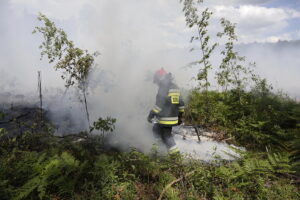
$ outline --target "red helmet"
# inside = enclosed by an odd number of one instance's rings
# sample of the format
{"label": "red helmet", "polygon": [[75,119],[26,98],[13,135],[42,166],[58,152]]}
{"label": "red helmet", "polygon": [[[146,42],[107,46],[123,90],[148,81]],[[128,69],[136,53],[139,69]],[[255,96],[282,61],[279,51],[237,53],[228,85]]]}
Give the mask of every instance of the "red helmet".
{"label": "red helmet", "polygon": [[161,69],[156,71],[153,78],[153,82],[155,83],[159,83],[164,77],[167,73],[162,67]]}

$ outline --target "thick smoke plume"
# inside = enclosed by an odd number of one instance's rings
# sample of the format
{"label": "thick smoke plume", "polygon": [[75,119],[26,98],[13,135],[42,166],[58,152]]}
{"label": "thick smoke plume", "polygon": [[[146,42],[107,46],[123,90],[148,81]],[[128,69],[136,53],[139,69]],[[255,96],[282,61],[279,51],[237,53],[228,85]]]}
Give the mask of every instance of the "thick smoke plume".
{"label": "thick smoke plume", "polygon": [[[146,117],[155,102],[157,87],[153,84],[151,79],[154,71],[162,67],[173,74],[178,85],[184,88],[189,88],[194,85],[190,80],[198,72],[196,68],[184,68],[189,63],[199,56],[188,52],[189,47],[190,32],[186,29],[180,3],[176,1],[171,2],[158,0],[150,1],[126,1],[116,0],[90,1],[86,3],[78,0],[58,3],[61,9],[57,9],[50,1],[46,2],[47,6],[41,4],[37,1],[31,7],[19,1],[0,1],[0,38],[1,42],[0,53],[0,81],[1,101],[38,103],[37,82],[37,70],[42,71],[42,83],[45,108],[49,111],[51,117],[58,128],[57,132],[63,132],[68,127],[74,128],[68,132],[76,132],[88,129],[84,113],[84,107],[79,101],[77,92],[71,89],[66,92],[59,71],[54,71],[50,64],[45,60],[41,61],[38,47],[42,40],[39,36],[30,34],[34,28],[39,23],[36,18],[39,11],[45,14],[68,33],[69,37],[79,46],[92,52],[97,50],[102,54],[96,59],[97,64],[90,76],[88,102],[92,122],[99,117],[111,116],[117,119],[115,134],[114,140],[126,148],[130,146],[149,151],[154,141],[151,132],[151,125],[146,123]],[[299,80],[296,75],[299,71],[299,57],[293,48],[286,47],[284,52],[279,53],[272,45],[267,46],[254,44],[241,46],[241,52],[252,60],[258,59],[258,68],[262,74],[270,76],[271,81],[299,98]],[[20,95],[18,100],[15,99],[16,95]]]}

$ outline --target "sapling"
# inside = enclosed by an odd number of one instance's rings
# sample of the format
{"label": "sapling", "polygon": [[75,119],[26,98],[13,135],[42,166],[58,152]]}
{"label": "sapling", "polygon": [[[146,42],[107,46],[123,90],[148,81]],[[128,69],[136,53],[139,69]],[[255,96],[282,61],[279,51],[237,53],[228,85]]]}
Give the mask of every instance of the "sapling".
{"label": "sapling", "polygon": [[[208,33],[209,20],[212,14],[212,12],[207,8],[203,11],[199,17],[198,13],[197,4],[204,2],[201,0],[193,1],[195,0],[184,0],[183,3],[184,4],[183,11],[185,15],[186,23],[189,28],[196,28],[196,35],[192,36],[190,42],[196,42],[200,49],[200,59],[189,64],[193,66],[195,65],[200,66],[200,68],[196,78],[201,89],[204,89],[205,101],[204,109],[207,116],[209,108],[208,96],[208,90],[211,84],[208,79],[209,74],[213,67],[210,61],[210,57],[213,52],[218,44],[213,42],[211,45],[210,39],[211,39]],[[195,48],[192,48],[191,51],[195,51]]]}
{"label": "sapling", "polygon": [[86,50],[83,50],[75,46],[73,41],[69,40],[64,30],[55,26],[54,22],[50,21],[46,16],[40,13],[38,16],[38,20],[43,22],[44,26],[36,26],[33,32],[34,33],[38,32],[42,34],[44,40],[39,47],[41,50],[41,60],[45,54],[46,55],[50,63],[54,63],[54,69],[63,71],[61,77],[65,82],[65,86],[68,90],[68,88],[75,85],[81,92],[83,97],[83,102],[85,107],[86,115],[89,126],[90,126],[89,112],[88,109],[87,100],[88,80],[88,76],[94,65],[95,57],[100,54],[98,52],[90,53]]}
{"label": "sapling", "polygon": [[102,136],[103,139],[105,137],[105,133],[108,132],[113,132],[115,128],[116,119],[111,117],[106,117],[106,119],[105,119],[101,117],[99,117],[97,121],[93,122],[93,126],[91,127],[90,128],[90,132],[94,131],[92,130],[97,130],[101,132]]}
{"label": "sapling", "polygon": [[224,37],[226,41],[224,50],[221,51],[221,55],[223,55],[223,58],[219,66],[219,70],[216,72],[216,76],[218,83],[223,89],[226,92],[229,87],[233,88],[238,90],[238,91],[245,87],[245,85],[249,80],[256,81],[259,77],[253,73],[253,68],[255,67],[255,63],[251,63],[247,66],[244,65],[245,60],[245,56],[240,56],[234,49],[234,43],[238,41],[237,35],[235,33],[236,24],[235,24],[224,18],[221,18],[220,22],[223,28],[223,32],[220,32],[216,35],[221,38]]}

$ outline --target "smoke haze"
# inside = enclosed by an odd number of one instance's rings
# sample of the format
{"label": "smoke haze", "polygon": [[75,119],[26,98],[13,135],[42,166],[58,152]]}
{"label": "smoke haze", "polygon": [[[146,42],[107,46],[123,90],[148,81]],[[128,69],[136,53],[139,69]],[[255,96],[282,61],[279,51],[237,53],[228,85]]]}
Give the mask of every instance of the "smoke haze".
{"label": "smoke haze", "polygon": [[[190,62],[195,60],[198,56],[197,52],[192,53],[188,51],[190,47],[189,40],[192,33],[186,28],[181,6],[178,1],[156,0],[147,1],[130,0],[126,1],[116,0],[91,1],[75,0],[60,1],[56,0],[37,1],[5,0],[0,2],[0,89],[2,93],[22,94],[33,103],[38,102],[37,88],[37,70],[42,71],[42,83],[45,101],[45,108],[50,110],[52,118],[58,123],[65,118],[70,118],[76,130],[87,128],[83,105],[78,103],[77,94],[72,88],[64,96],[64,83],[60,78],[60,72],[54,70],[45,59],[41,61],[38,47],[42,40],[40,35],[31,33],[35,26],[40,25],[36,18],[38,12],[42,12],[67,32],[69,37],[78,46],[91,52],[98,51],[102,54],[96,59],[97,65],[90,77],[90,89],[88,99],[91,121],[96,120],[99,116],[104,117],[109,116],[117,118],[116,134],[119,141],[129,145],[149,150],[153,141],[150,125],[146,123],[146,116],[154,104],[157,87],[151,82],[152,75],[155,70],[162,67],[173,74],[178,85],[184,88],[190,88],[195,85],[190,79],[196,75],[197,69],[184,67]],[[281,43],[269,44],[258,44],[252,43],[241,45],[239,48],[242,54],[257,62],[258,71],[276,86],[285,90],[294,97],[300,98],[299,65],[299,42],[289,41],[284,48],[276,47]],[[62,130],[64,125],[60,125]]]}

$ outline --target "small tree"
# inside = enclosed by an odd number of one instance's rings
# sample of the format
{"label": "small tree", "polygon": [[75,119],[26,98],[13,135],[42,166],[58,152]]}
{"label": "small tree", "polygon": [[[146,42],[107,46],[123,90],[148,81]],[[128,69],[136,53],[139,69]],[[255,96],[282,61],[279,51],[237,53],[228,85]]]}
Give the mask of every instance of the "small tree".
{"label": "small tree", "polygon": [[[212,69],[212,65],[210,61],[210,57],[217,45],[217,43],[210,44],[210,37],[208,33],[209,20],[212,14],[212,12],[207,8],[202,12],[200,18],[197,14],[198,10],[194,1],[192,0],[184,0],[184,6],[183,11],[185,15],[186,19],[186,23],[189,28],[196,28],[197,30],[196,35],[191,37],[190,42],[198,42],[201,52],[200,59],[189,64],[192,66],[197,65],[201,66],[198,73],[196,78],[200,87],[200,89],[203,88],[205,96],[204,112],[208,114],[209,105],[208,98],[208,91],[210,84],[208,79],[210,70]],[[197,0],[196,3],[202,3],[202,0]],[[195,50],[195,48],[192,48],[191,51]]]}
{"label": "small tree", "polygon": [[105,133],[109,132],[113,132],[115,128],[116,119],[111,117],[106,117],[106,119],[105,119],[101,117],[99,117],[97,121],[93,122],[93,126],[91,127],[90,128],[90,132],[94,131],[92,130],[97,130],[101,132],[102,136],[103,139],[105,137]]}
{"label": "small tree", "polygon": [[[202,65],[197,75],[197,79],[199,82],[200,87],[203,87],[204,91],[208,91],[208,87],[210,86],[210,83],[208,79],[209,70],[213,69],[212,68],[212,65],[210,61],[210,56],[213,51],[217,45],[217,43],[213,43],[212,45],[209,44],[210,40],[210,36],[209,36],[207,28],[209,25],[209,20],[212,13],[207,7],[201,14],[200,18],[197,13],[198,10],[193,0],[185,0],[184,2],[184,6],[183,10],[186,18],[186,23],[189,28],[191,28],[196,27],[197,31],[196,35],[191,37],[190,43],[198,41],[199,46],[201,51],[201,58],[198,60],[191,63],[191,65]],[[202,2],[201,0],[197,0],[198,3]],[[195,48],[192,48],[191,51],[195,51]]]}
{"label": "small tree", "polygon": [[224,56],[219,66],[219,71],[217,71],[216,76],[218,83],[223,89],[226,92],[229,87],[237,89],[238,91],[244,88],[245,84],[250,79],[254,81],[258,78],[253,72],[253,68],[255,65],[255,63],[251,63],[247,66],[243,65],[245,61],[245,57],[239,55],[238,52],[234,51],[234,42],[238,41],[235,31],[235,24],[229,21],[222,17],[220,21],[223,28],[223,32],[220,32],[216,35],[221,38],[224,36],[226,37],[225,49],[220,52]]}
{"label": "small tree", "polygon": [[54,22],[50,21],[46,16],[40,13],[37,20],[44,22],[44,26],[39,27],[35,27],[33,33],[40,32],[43,36],[44,40],[39,47],[41,50],[41,60],[46,54],[50,64],[51,63],[55,63],[53,67],[57,70],[62,70],[61,78],[65,81],[65,86],[67,89],[71,86],[75,85],[81,92],[83,96],[83,101],[86,113],[87,120],[90,127],[90,122],[87,101],[88,77],[89,73],[94,65],[95,57],[100,54],[97,51],[91,54],[86,50],[82,50],[74,45],[73,41],[69,40],[66,33],[62,29],[55,26]]}

